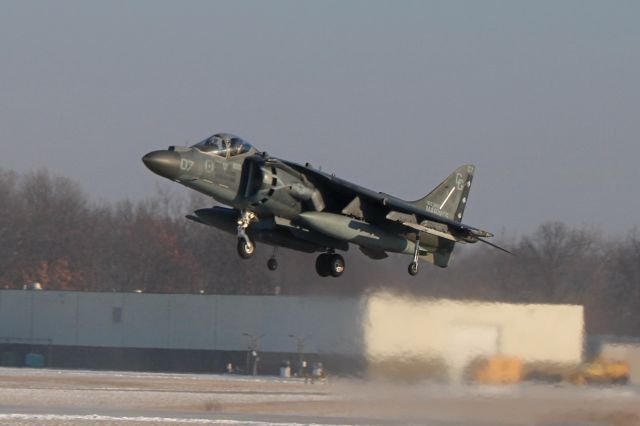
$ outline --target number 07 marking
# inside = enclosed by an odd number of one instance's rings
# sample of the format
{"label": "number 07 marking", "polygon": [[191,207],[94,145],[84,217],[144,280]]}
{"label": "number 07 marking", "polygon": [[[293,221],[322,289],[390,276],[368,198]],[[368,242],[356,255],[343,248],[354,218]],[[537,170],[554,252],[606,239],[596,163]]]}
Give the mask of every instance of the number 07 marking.
{"label": "number 07 marking", "polygon": [[181,159],[180,166],[181,170],[187,171],[187,172],[191,170],[194,164],[194,161],[185,159]]}

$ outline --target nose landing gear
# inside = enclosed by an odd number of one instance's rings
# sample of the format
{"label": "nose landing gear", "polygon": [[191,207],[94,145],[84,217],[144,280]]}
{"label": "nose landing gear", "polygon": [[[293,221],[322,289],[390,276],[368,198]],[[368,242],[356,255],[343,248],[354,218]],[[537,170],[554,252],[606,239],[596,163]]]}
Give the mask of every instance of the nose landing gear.
{"label": "nose landing gear", "polygon": [[316,270],[318,274],[322,277],[327,277],[330,275],[334,277],[338,277],[342,275],[345,269],[345,261],[343,257],[339,254],[330,251],[330,252],[320,254],[316,260]]}
{"label": "nose landing gear", "polygon": [[238,239],[237,250],[240,257],[247,260],[255,254],[255,244],[246,233],[246,230],[249,226],[251,222],[257,219],[257,216],[253,212],[242,210],[239,218],[237,222],[238,225],[237,230]]}

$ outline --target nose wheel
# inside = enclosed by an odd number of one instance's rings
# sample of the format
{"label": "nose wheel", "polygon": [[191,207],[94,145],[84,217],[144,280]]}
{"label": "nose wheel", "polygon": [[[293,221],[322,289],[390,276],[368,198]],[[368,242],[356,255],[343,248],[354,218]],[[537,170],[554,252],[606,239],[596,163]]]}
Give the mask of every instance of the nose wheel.
{"label": "nose wheel", "polygon": [[255,254],[255,244],[248,238],[238,238],[237,250],[239,255],[242,259],[248,259]]}
{"label": "nose wheel", "polygon": [[319,255],[316,260],[316,270],[318,274],[322,277],[327,277],[329,276],[338,277],[342,275],[345,269],[345,262],[344,258],[340,255],[332,252],[328,252]]}

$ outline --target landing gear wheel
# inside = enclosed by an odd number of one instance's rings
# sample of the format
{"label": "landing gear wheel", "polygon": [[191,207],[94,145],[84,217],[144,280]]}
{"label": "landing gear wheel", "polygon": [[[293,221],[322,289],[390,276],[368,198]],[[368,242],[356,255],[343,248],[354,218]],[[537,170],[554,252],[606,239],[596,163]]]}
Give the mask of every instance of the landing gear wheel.
{"label": "landing gear wheel", "polygon": [[278,263],[276,259],[274,258],[270,258],[267,263],[267,266],[269,270],[274,271],[278,268]]}
{"label": "landing gear wheel", "polygon": [[416,262],[411,262],[408,267],[408,271],[410,275],[414,276],[418,274],[418,263]]}
{"label": "landing gear wheel", "polygon": [[255,245],[250,239],[240,238],[238,240],[237,249],[239,256],[243,259],[248,259],[255,254]]}
{"label": "landing gear wheel", "polygon": [[344,259],[341,255],[337,254],[331,254],[329,257],[329,268],[330,274],[334,277],[338,277],[342,275],[345,269],[345,263]]}
{"label": "landing gear wheel", "polygon": [[315,264],[317,273],[322,277],[327,277],[330,275],[329,258],[330,254],[326,253],[322,253],[317,257],[316,262]]}

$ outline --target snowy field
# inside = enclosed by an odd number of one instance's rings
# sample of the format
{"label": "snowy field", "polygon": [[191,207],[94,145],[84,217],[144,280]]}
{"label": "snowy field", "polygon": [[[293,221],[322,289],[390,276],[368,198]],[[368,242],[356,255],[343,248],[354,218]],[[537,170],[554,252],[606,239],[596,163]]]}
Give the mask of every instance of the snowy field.
{"label": "snowy field", "polygon": [[571,426],[584,425],[629,426],[640,425],[640,389],[631,386],[617,387],[576,387],[569,385],[471,386],[467,385],[451,386],[429,383],[396,383],[334,378],[325,383],[306,384],[297,380],[282,380],[278,378],[250,378],[241,376],[165,374],[0,368],[0,425],[149,425],[160,424],[183,425],[282,425],[315,424],[321,425],[412,424],[443,426],[487,426],[518,425]]}

